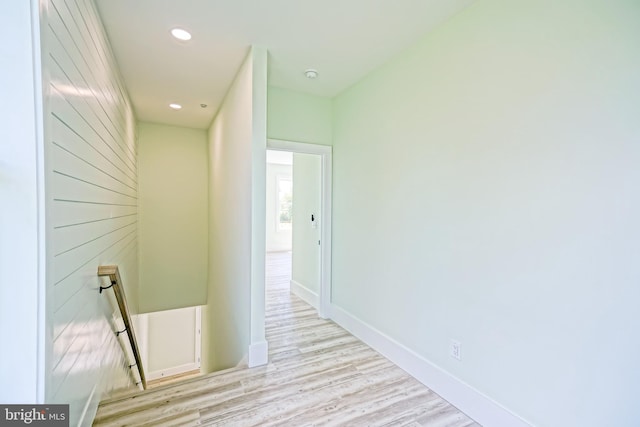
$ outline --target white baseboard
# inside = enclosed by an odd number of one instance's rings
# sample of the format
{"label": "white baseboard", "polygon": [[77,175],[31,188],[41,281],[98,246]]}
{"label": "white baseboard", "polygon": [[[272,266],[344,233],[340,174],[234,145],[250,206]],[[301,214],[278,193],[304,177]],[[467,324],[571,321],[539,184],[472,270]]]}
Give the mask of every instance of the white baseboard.
{"label": "white baseboard", "polygon": [[91,426],[95,417],[99,403],[100,398],[96,393],[98,386],[96,383],[93,387],[80,416],[77,425],[81,427],[87,426]]}
{"label": "white baseboard", "polygon": [[311,291],[295,280],[290,280],[290,290],[297,296],[306,302],[317,310],[318,310],[319,306],[319,295]]}
{"label": "white baseboard", "polygon": [[194,362],[166,369],[149,372],[145,375],[148,382],[156,379],[169,377],[191,371],[195,370],[200,369],[200,363]]}
{"label": "white baseboard", "polygon": [[473,419],[485,427],[532,427],[529,423],[472,387],[416,353],[366,323],[355,317],[343,309],[332,304],[330,308],[330,318],[345,329],[377,351]]}
{"label": "white baseboard", "polygon": [[267,341],[262,341],[249,345],[248,364],[248,368],[264,365],[268,363],[268,345]]}

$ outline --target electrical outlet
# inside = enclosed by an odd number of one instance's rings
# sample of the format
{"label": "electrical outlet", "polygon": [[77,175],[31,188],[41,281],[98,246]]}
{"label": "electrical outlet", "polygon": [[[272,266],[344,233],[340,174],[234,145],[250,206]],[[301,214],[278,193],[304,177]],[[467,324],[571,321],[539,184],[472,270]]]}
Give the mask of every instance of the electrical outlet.
{"label": "electrical outlet", "polygon": [[450,339],[450,356],[458,360],[461,360],[461,344],[458,340]]}

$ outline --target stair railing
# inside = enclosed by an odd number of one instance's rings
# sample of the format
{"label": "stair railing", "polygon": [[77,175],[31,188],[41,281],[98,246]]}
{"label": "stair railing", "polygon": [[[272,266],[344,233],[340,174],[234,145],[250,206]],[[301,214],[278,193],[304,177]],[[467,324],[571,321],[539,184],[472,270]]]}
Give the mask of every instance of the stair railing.
{"label": "stair railing", "polygon": [[108,276],[111,284],[106,287],[100,287],[100,293],[106,289],[112,288],[114,292],[120,312],[122,316],[125,328],[123,331],[118,331],[117,335],[126,332],[135,361],[134,365],[130,365],[130,368],[135,365],[138,370],[143,389],[147,389],[147,385],[139,349],[138,349],[136,337],[128,308],[122,283],[117,265],[98,266],[98,276]]}

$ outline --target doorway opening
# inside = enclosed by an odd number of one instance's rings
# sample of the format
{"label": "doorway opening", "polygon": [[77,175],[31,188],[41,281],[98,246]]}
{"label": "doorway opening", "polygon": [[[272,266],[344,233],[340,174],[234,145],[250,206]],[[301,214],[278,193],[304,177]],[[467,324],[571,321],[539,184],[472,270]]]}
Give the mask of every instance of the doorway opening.
{"label": "doorway opening", "polygon": [[265,289],[270,294],[268,298],[273,298],[274,293],[278,295],[280,300],[290,292],[290,283],[292,276],[293,224],[293,160],[294,156],[292,152],[267,150],[266,159],[266,210],[265,214],[266,224],[266,238]]}
{"label": "doorway opening", "polygon": [[331,248],[331,147],[318,145],[276,140],[269,140],[267,144],[266,203],[266,273],[265,283],[267,290],[275,286],[278,291],[292,292],[315,308],[320,316],[325,318],[329,317],[330,294]]}

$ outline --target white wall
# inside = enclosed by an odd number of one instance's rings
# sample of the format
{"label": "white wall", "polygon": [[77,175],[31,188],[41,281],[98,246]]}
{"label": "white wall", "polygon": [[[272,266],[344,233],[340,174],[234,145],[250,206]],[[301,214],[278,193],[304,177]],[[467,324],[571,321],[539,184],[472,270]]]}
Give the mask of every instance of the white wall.
{"label": "white wall", "polygon": [[135,130],[135,118],[94,5],[91,1],[50,0],[43,3],[43,32],[44,90],[46,95],[45,118],[47,250],[47,340],[48,344],[46,402],[71,404],[71,425],[91,423],[98,402],[104,392],[130,384],[129,371],[114,333],[110,318],[113,310],[106,296],[98,293],[100,282],[96,274],[99,265],[118,264],[131,310],[137,312],[138,261],[137,172]]}
{"label": "white wall", "polygon": [[[514,2],[503,0],[486,0],[475,3],[414,46],[334,100],[334,214],[333,303],[343,311],[398,344],[427,367],[434,365],[537,426],[634,426],[640,418],[640,369],[639,311],[640,197],[640,78],[640,7],[633,1]],[[462,361],[448,356],[450,337],[462,342]],[[459,407],[474,417],[478,408],[467,404]],[[455,405],[461,396],[444,392]]]}
{"label": "white wall", "polygon": [[146,376],[148,381],[200,369],[200,330],[201,326],[200,319],[200,306],[183,308],[142,314],[137,317],[140,324],[140,332],[136,331],[139,342],[140,350],[143,355],[143,363]]}
{"label": "white wall", "polygon": [[[252,314],[253,262],[260,262],[252,257],[254,225],[253,209],[261,209],[262,227],[262,263],[264,264],[265,237],[264,220],[265,203],[255,206],[252,191],[254,187],[252,169],[255,163],[254,134],[254,89],[256,50],[252,49],[240,69],[208,133],[209,139],[209,276],[208,303],[203,312],[203,372],[209,372],[234,366],[247,356],[252,342],[252,323],[260,320]],[[266,134],[261,161],[263,196],[266,162]],[[262,307],[262,317],[264,312],[264,301]],[[262,277],[264,282],[264,267]]]}
{"label": "white wall", "polygon": [[208,187],[207,136],[206,131],[151,123],[138,123],[139,140],[138,144],[140,215],[140,274],[139,303],[141,312],[151,312],[206,304],[207,297],[208,255]]}
{"label": "white wall", "polygon": [[[300,295],[317,308],[319,302],[318,297],[320,290],[320,248],[318,244],[322,224],[321,211],[321,186],[322,160],[320,155],[294,153],[293,168],[294,183],[293,224],[292,290],[298,294],[299,287],[304,288]],[[315,229],[312,225],[311,217],[313,213],[315,220]],[[306,297],[308,294],[311,298]]]}
{"label": "white wall", "polygon": [[252,97],[251,160],[252,164],[251,203],[251,295],[250,305],[251,319],[251,342],[248,353],[248,366],[253,367],[268,363],[268,345],[265,332],[265,278],[266,226],[265,222],[266,200],[266,164],[268,92],[268,52],[264,47],[252,46],[251,53],[253,57],[252,66]]}
{"label": "white wall", "polygon": [[208,299],[203,328],[203,339],[204,349],[203,370],[208,372],[233,366],[245,355],[249,344],[250,314],[248,309],[250,297],[251,192],[251,67],[252,57],[248,56],[239,71],[209,131],[209,276]]}
{"label": "white wall", "polygon": [[0,37],[7,42],[0,43],[0,91],[3,100],[0,104],[0,126],[2,133],[0,140],[0,256],[0,333],[3,343],[0,357],[0,403],[44,403],[44,346],[45,326],[44,294],[45,288],[43,270],[40,264],[44,251],[44,238],[38,231],[44,213],[38,209],[43,197],[42,180],[43,176],[42,153],[43,144],[41,132],[42,97],[39,92],[40,79],[39,56],[33,54],[39,50],[39,18],[37,12],[37,1],[16,1],[3,5],[0,17]]}
{"label": "white wall", "polygon": [[301,93],[276,87],[270,86],[268,90],[268,138],[274,139],[330,145],[332,141],[332,103],[330,98]]}
{"label": "white wall", "polygon": [[280,229],[278,225],[279,199],[278,194],[278,182],[279,178],[292,179],[292,165],[288,165],[272,163],[267,163],[266,176],[266,248],[267,252],[276,251],[290,251],[292,248],[292,229]]}

